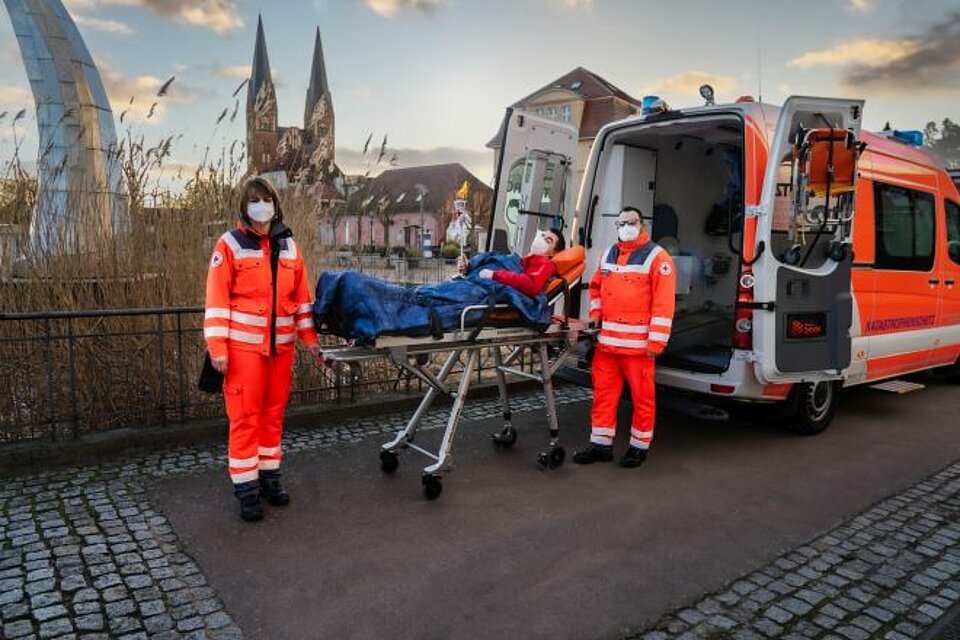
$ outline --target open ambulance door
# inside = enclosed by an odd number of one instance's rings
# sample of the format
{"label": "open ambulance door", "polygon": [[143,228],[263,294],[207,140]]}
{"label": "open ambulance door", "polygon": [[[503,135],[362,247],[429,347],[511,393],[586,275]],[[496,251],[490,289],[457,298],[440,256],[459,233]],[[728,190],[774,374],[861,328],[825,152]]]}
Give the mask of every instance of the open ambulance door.
{"label": "open ambulance door", "polygon": [[782,108],[770,148],[758,214],[757,261],[753,266],[754,281],[753,326],[757,376],[763,382],[797,382],[838,379],[850,364],[853,305],[851,287],[853,203],[858,161],[862,146],[859,140],[863,100],[790,97]]}
{"label": "open ambulance door", "polygon": [[576,130],[570,125],[533,115],[518,109],[508,108],[503,123],[495,180],[495,201],[488,234],[487,251],[527,253],[537,231],[557,227],[562,229],[564,236],[569,237],[569,228],[572,222],[578,186],[575,182],[575,163],[578,140]]}

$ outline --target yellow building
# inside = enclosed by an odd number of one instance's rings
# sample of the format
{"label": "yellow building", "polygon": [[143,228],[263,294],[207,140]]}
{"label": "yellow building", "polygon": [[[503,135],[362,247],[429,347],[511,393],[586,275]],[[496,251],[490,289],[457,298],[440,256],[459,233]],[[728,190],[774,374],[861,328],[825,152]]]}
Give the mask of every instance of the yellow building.
{"label": "yellow building", "polygon": [[[568,123],[577,128],[579,141],[576,162],[575,185],[579,185],[582,179],[590,148],[600,128],[610,122],[640,113],[641,102],[594,73],[580,66],[511,105],[535,114]],[[494,169],[498,166],[500,146],[503,133],[501,129],[486,145],[494,151]]]}

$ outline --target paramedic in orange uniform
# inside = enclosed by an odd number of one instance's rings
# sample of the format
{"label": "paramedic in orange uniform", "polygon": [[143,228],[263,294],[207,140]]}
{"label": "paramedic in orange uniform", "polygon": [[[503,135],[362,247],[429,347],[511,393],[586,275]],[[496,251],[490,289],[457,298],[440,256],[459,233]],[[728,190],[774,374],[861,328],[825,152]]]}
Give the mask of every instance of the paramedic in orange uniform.
{"label": "paramedic in orange uniform", "polygon": [[625,381],[630,389],[633,407],[629,446],[619,462],[622,467],[638,467],[645,461],[654,433],[655,407],[654,358],[665,349],[669,339],[675,303],[675,268],[670,255],[650,239],[638,209],[626,206],[619,214],[617,224],[619,241],[603,253],[600,266],[590,281],[590,321],[599,323],[599,336],[592,363],[593,403],[591,414],[592,429],[590,446],[574,453],[573,460],[580,465],[613,460],[612,446],[617,426],[617,410]]}
{"label": "paramedic in orange uniform", "polygon": [[[492,279],[499,283],[507,285],[531,297],[535,297],[542,292],[546,283],[556,270],[551,258],[558,252],[564,250],[565,242],[560,231],[554,228],[538,232],[531,245],[530,253],[526,256],[521,258],[523,273],[516,273],[506,270],[499,270],[481,269],[477,275],[482,278]],[[462,255],[458,260],[458,268],[462,274],[466,272],[468,262]]]}
{"label": "paramedic in orange uniform", "polygon": [[244,521],[255,521],[262,518],[261,495],[273,506],[285,506],[290,500],[280,481],[281,440],[283,416],[290,392],[296,338],[300,339],[319,363],[323,357],[313,325],[309,282],[302,257],[283,218],[277,192],[265,178],[255,177],[245,183],[240,201],[238,226],[219,238],[212,255],[207,276],[204,336],[213,367],[225,375],[223,391],[229,422],[229,472]]}

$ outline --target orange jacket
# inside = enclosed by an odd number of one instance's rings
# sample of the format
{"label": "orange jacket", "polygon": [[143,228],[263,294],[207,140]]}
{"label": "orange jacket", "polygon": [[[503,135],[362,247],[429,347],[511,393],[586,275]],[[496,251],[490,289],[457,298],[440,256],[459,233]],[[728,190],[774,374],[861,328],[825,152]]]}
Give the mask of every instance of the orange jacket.
{"label": "orange jacket", "polygon": [[661,353],[669,340],[675,304],[675,268],[671,257],[661,247],[650,241],[648,233],[642,233],[637,240],[630,242],[619,242],[604,253],[599,267],[590,281],[590,319],[602,321],[597,348],[608,352],[635,355],[650,352]]}
{"label": "orange jacket", "polygon": [[277,352],[292,350],[297,336],[308,346],[318,342],[313,324],[312,305],[304,261],[287,227],[275,222],[270,233],[279,249],[275,305],[270,255],[271,238],[257,235],[242,224],[221,236],[214,249],[207,275],[204,335],[211,358],[226,356],[228,347],[258,352],[269,356],[272,346]]}

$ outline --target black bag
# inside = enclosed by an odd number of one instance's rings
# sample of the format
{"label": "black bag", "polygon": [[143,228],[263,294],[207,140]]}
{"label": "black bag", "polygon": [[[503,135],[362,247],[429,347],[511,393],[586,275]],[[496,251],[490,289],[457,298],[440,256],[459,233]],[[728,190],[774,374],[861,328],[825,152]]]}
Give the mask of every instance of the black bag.
{"label": "black bag", "polygon": [[221,394],[223,390],[224,375],[218,371],[213,366],[209,353],[207,353],[204,362],[198,383],[198,389],[205,392],[213,394]]}

